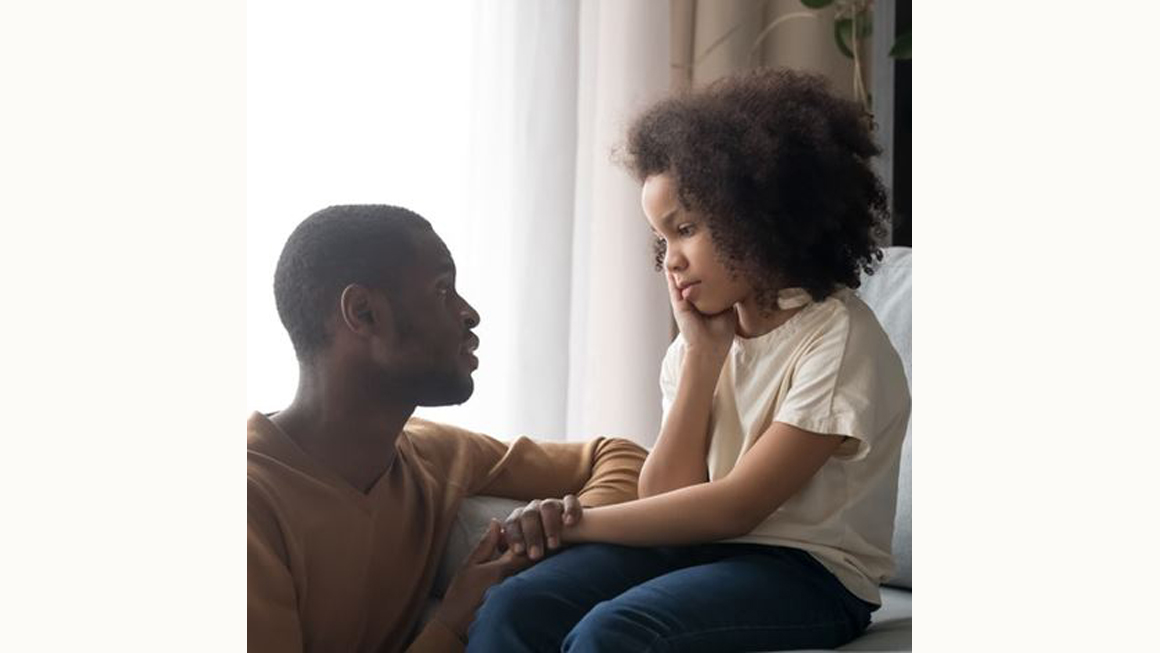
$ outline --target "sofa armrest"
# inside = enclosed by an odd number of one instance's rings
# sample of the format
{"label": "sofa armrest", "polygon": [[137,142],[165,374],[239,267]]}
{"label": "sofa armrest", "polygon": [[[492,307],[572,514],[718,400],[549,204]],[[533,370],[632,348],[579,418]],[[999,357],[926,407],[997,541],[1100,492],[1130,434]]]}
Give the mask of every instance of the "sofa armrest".
{"label": "sofa armrest", "polygon": [[517,500],[486,496],[475,496],[464,500],[451,526],[446,545],[440,561],[432,593],[436,597],[442,597],[451,580],[459,569],[469,553],[479,541],[492,518],[502,521],[516,508],[527,504]]}

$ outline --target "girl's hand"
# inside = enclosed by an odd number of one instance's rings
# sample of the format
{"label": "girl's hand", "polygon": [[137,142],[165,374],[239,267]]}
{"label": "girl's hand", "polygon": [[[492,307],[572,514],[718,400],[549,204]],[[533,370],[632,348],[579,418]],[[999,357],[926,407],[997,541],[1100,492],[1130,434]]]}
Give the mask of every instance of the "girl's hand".
{"label": "girl's hand", "polygon": [[677,287],[672,272],[666,271],[666,276],[674,317],[679,329],[691,351],[702,351],[714,359],[723,362],[729,351],[736,331],[738,318],[734,306],[714,315],[703,314],[690,302],[684,299]]}

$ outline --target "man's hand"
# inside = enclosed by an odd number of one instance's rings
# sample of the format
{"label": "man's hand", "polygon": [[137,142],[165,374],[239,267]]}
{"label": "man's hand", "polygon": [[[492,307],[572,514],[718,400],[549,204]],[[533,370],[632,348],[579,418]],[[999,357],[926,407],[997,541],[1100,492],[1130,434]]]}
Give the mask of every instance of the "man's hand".
{"label": "man's hand", "polygon": [[508,550],[517,554],[527,552],[527,557],[534,561],[542,558],[546,551],[558,549],[561,545],[561,534],[564,527],[576,525],[582,517],[582,507],[575,495],[567,495],[562,499],[534,500],[524,507],[515,509],[504,522],[503,530]]}
{"label": "man's hand", "polygon": [[452,580],[434,617],[453,631],[462,641],[466,641],[467,630],[471,623],[487,589],[505,578],[530,566],[531,562],[524,556],[508,551],[496,559],[491,559],[496,552],[501,541],[499,522],[493,519],[482,539]]}

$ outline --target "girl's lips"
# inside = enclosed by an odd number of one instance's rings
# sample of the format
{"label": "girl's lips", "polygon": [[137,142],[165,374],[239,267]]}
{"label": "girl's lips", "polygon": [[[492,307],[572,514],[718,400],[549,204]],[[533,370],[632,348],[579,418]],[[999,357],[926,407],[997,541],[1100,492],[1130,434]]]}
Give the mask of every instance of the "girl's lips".
{"label": "girl's lips", "polygon": [[694,292],[698,289],[700,282],[694,282],[681,288],[680,291],[682,299],[688,301],[691,297]]}

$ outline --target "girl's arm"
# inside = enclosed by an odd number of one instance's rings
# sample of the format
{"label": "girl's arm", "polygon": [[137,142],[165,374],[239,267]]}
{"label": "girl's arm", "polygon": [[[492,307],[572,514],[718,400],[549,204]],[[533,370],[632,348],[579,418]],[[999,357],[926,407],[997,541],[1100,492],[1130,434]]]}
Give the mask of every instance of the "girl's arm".
{"label": "girl's arm", "polygon": [[675,399],[663,425],[656,444],[648,455],[640,473],[638,485],[638,497],[645,498],[692,485],[704,483],[708,480],[707,457],[710,440],[709,431],[709,419],[714,390],[724,360],[713,354],[704,355],[700,350],[686,352]]}
{"label": "girl's arm", "polygon": [[677,392],[656,443],[641,469],[638,485],[638,496],[644,498],[692,485],[705,483],[708,479],[706,460],[710,440],[709,420],[714,390],[730,348],[736,330],[737,318],[733,307],[716,315],[704,315],[683,298],[670,271],[666,276],[674,318],[687,344]]}
{"label": "girl's arm", "polygon": [[744,536],[803,487],[837,449],[845,437],[838,435],[821,435],[775,421],[724,479],[690,486],[623,504],[586,510],[578,524],[564,528],[564,542],[602,542],[633,546],[669,546],[710,542]]}

